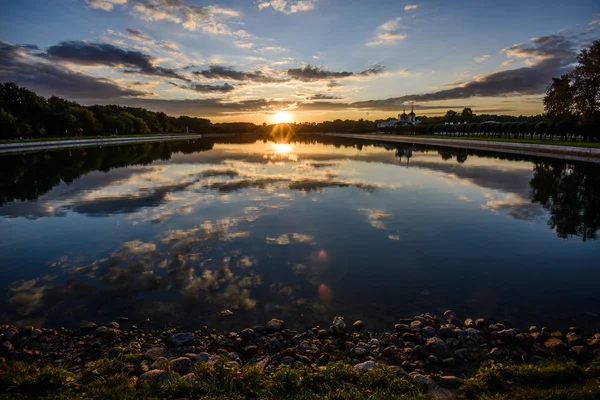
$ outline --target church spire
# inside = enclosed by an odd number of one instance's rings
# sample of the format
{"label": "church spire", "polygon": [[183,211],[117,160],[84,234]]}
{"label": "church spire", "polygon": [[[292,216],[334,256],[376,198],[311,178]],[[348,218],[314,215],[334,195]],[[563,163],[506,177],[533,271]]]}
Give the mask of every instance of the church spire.
{"label": "church spire", "polygon": [[414,113],[414,101],[411,106],[411,113]]}

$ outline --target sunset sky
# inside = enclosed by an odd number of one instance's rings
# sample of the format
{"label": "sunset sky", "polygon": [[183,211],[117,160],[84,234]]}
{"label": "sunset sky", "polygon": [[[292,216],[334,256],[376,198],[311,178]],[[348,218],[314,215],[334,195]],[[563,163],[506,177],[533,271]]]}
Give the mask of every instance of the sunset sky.
{"label": "sunset sky", "polygon": [[44,96],[58,95],[83,104],[116,104],[137,106],[174,115],[193,115],[220,121],[274,122],[282,110],[295,122],[339,119],[376,119],[394,116],[414,102],[417,115],[437,115],[451,108],[473,107],[475,113],[532,114],[542,113],[541,97],[552,78],[569,70],[579,50],[600,37],[600,3],[591,0],[499,1],[476,1],[314,0],[21,0],[0,3],[0,82],[13,81]]}

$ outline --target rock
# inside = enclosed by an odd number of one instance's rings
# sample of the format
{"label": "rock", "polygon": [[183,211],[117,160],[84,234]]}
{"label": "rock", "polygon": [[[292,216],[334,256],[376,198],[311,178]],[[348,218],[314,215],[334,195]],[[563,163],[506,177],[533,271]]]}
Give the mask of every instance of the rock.
{"label": "rock", "polygon": [[428,356],[428,353],[423,346],[419,345],[416,345],[412,350],[411,355],[416,358],[420,358],[418,359],[424,358]]}
{"label": "rock", "polygon": [[126,317],[121,317],[117,319],[117,322],[121,323],[126,322],[130,319]]}
{"label": "rock", "polygon": [[198,363],[208,362],[210,360],[210,356],[209,354],[205,352],[202,352],[198,354],[195,360]]}
{"label": "rock", "polygon": [[567,348],[566,346],[560,339],[552,337],[545,341],[544,344],[545,347],[558,353],[564,353]]}
{"label": "rock", "polygon": [[99,326],[94,332],[94,337],[100,338],[106,342],[110,342],[116,340],[118,337],[118,331],[115,329],[109,328],[105,326]]}
{"label": "rock", "polygon": [[165,381],[175,379],[178,375],[170,371],[165,371],[160,369],[156,369],[147,372],[143,374],[139,377],[137,381],[136,386],[141,386],[145,382],[157,381],[161,383]]}
{"label": "rock", "polygon": [[124,353],[125,349],[121,347],[115,347],[111,349],[110,349],[108,353],[108,357],[111,358],[115,358],[119,356]]}
{"label": "rock", "polygon": [[95,331],[98,325],[93,322],[87,321],[82,320],[80,324],[80,331],[83,333],[91,333]]}
{"label": "rock", "polygon": [[592,339],[590,339],[587,344],[588,344],[589,347],[593,349],[600,349],[600,339],[596,338]]}
{"label": "rock", "polygon": [[455,366],[455,360],[453,357],[449,357],[442,360],[442,364],[444,368],[451,368]]}
{"label": "rock", "polygon": [[170,361],[170,365],[173,371],[174,371],[179,374],[187,374],[190,370],[192,366],[192,364],[191,360],[187,357],[180,357]]}
{"label": "rock", "polygon": [[526,333],[520,333],[516,335],[515,334],[515,339],[518,344],[525,347],[529,347],[533,345],[535,342],[535,340],[530,334]]}
{"label": "rock", "polygon": [[34,329],[34,327],[32,326],[25,326],[21,328],[21,332],[20,333],[24,336],[30,336]]}
{"label": "rock", "polygon": [[427,326],[422,329],[422,330],[427,336],[432,337],[436,335],[436,331],[433,327]]}
{"label": "rock", "polygon": [[10,355],[10,353],[14,351],[14,348],[10,342],[7,341],[0,344],[0,354],[6,356]]}
{"label": "rock", "polygon": [[396,324],[394,328],[395,332],[404,333],[402,332],[407,332],[410,330],[410,326],[405,324]]}
{"label": "rock", "polygon": [[240,335],[243,339],[248,340],[254,337],[255,336],[255,332],[254,330],[249,328],[244,328],[240,333]]}
{"label": "rock", "polygon": [[333,330],[336,335],[341,336],[345,334],[346,332],[346,324],[343,318],[341,317],[335,317],[332,322]]}
{"label": "rock", "polygon": [[473,319],[469,318],[467,318],[464,322],[464,326],[468,328],[475,328],[476,326],[476,325]]}
{"label": "rock", "polygon": [[481,333],[481,331],[475,328],[467,328],[465,331],[466,334],[470,336],[474,336],[482,334]]}
{"label": "rock", "polygon": [[569,331],[574,333],[579,334],[581,333],[581,329],[580,328],[575,326],[571,326],[570,328],[569,326]]}
{"label": "rock", "polygon": [[285,325],[284,321],[277,319],[271,319],[266,325],[266,331],[270,333],[276,333],[281,331],[284,329]]}
{"label": "rock", "polygon": [[252,328],[252,329],[255,333],[260,335],[261,334],[265,332],[265,327],[261,325],[257,325]]}
{"label": "rock", "polygon": [[228,355],[228,359],[231,361],[235,361],[240,359],[239,355],[235,352],[230,352]]}
{"label": "rock", "polygon": [[247,346],[242,349],[243,353],[247,355],[252,356],[256,355],[258,352],[258,346],[254,345],[249,345],[251,346]]}
{"label": "rock", "polygon": [[356,364],[353,368],[357,371],[360,372],[366,372],[370,371],[375,368],[377,362],[373,361],[367,361],[365,362]]}
{"label": "rock", "polygon": [[503,341],[508,342],[513,341],[515,337],[515,334],[513,330],[501,330],[497,332],[498,336],[499,339]]}
{"label": "rock", "polygon": [[377,346],[377,348],[380,344],[380,341],[377,339],[373,338],[369,343],[369,345],[373,346]]}
{"label": "rock", "polygon": [[225,309],[227,310],[222,310],[219,315],[222,317],[229,317],[234,315],[234,314],[231,310]]}
{"label": "rock", "polygon": [[183,332],[185,333],[180,333],[170,336],[168,340],[169,344],[173,347],[179,347],[193,344],[194,336],[192,333],[188,332]]}
{"label": "rock", "polygon": [[110,322],[105,325],[107,328],[118,329],[120,328],[120,326],[117,322],[113,321],[114,322]]}
{"label": "rock", "polygon": [[452,329],[448,327],[441,327],[438,331],[438,336],[444,340],[455,337],[454,336],[454,333]]}
{"label": "rock", "polygon": [[150,359],[155,360],[159,357],[163,355],[164,351],[164,348],[160,347],[153,347],[145,352],[144,355],[145,356]]}
{"label": "rock", "polygon": [[413,379],[413,381],[416,383],[420,385],[427,385],[430,383],[430,379],[426,376],[418,373],[417,372],[413,372],[408,375]]}
{"label": "rock", "polygon": [[361,331],[365,328],[365,325],[363,321],[362,320],[358,320],[354,322],[353,325],[356,330],[360,332]]}
{"label": "rock", "polygon": [[394,346],[387,346],[383,351],[383,355],[386,357],[391,358],[395,357],[396,347]]}
{"label": "rock", "polygon": [[570,347],[577,346],[583,346],[587,343],[586,342],[585,338],[574,332],[569,332],[566,336],[567,342]]}
{"label": "rock", "polygon": [[358,356],[361,357],[367,354],[369,350],[362,347],[357,347],[354,349],[354,353]]}
{"label": "rock", "polygon": [[425,350],[429,353],[434,355],[440,358],[446,358],[452,356],[452,351],[446,343],[441,339],[437,337],[433,337],[428,339],[425,346]]}
{"label": "rock", "polygon": [[439,363],[439,359],[435,356],[433,355],[429,355],[427,358],[427,359],[431,364],[435,364],[434,365]]}
{"label": "rock", "polygon": [[182,380],[184,380],[188,382],[192,383],[196,381],[196,377],[194,373],[188,373],[182,377]]}
{"label": "rock", "polygon": [[475,320],[475,324],[477,329],[482,329],[486,327],[487,327],[488,323],[486,319],[482,318],[479,318]]}
{"label": "rock", "polygon": [[460,381],[458,377],[454,376],[442,376],[440,380],[438,382],[439,385],[445,388],[452,389],[457,389],[460,385]]}
{"label": "rock", "polygon": [[290,365],[294,363],[295,361],[296,360],[292,357],[290,356],[286,356],[282,358],[281,362],[284,364]]}
{"label": "rock", "polygon": [[577,358],[581,359],[585,359],[590,357],[592,354],[590,350],[586,347],[585,346],[577,345],[578,346],[573,346],[571,349]]}
{"label": "rock", "polygon": [[43,333],[41,329],[34,329],[31,334],[32,339],[33,338],[37,338],[40,337]]}
{"label": "rock", "polygon": [[496,347],[491,350],[490,353],[489,353],[491,357],[496,358],[500,357],[502,354],[502,349]]}

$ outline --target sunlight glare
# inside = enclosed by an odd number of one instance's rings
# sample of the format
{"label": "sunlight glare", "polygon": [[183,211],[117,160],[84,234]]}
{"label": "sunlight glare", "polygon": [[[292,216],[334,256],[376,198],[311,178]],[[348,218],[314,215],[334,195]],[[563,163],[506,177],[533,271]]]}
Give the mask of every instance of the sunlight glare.
{"label": "sunlight glare", "polygon": [[276,124],[285,123],[291,123],[293,118],[291,113],[283,111],[278,111],[273,117],[273,122]]}
{"label": "sunlight glare", "polygon": [[289,144],[283,143],[273,143],[272,145],[275,151],[279,154],[287,154],[292,152],[293,150],[293,146]]}

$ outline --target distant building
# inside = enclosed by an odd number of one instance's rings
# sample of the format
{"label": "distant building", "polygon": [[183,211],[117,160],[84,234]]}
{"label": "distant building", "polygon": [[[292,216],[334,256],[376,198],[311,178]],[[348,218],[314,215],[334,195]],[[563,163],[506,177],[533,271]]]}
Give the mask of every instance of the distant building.
{"label": "distant building", "polygon": [[398,115],[398,119],[389,119],[385,121],[380,122],[377,126],[379,128],[387,128],[400,126],[413,125],[419,124],[421,122],[416,120],[416,115],[414,112],[414,103],[411,107],[411,111],[408,115],[403,109],[403,113]]}

